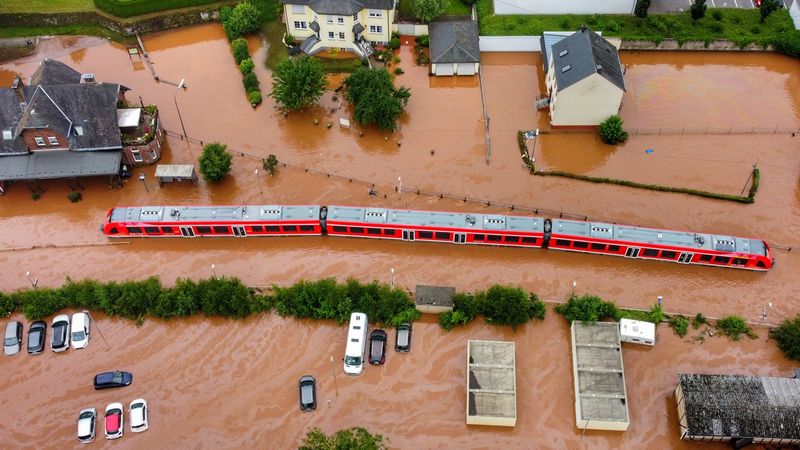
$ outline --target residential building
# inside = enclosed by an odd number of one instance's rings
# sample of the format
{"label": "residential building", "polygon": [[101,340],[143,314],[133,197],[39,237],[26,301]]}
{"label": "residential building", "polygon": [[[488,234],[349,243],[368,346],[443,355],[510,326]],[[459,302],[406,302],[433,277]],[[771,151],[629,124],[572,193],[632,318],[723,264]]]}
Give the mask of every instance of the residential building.
{"label": "residential building", "polygon": [[550,122],[553,127],[590,127],[598,125],[610,116],[618,113],[625,90],[624,71],[616,47],[596,33],[585,27],[577,32],[553,44],[551,48],[550,64],[546,76],[546,86],[551,118]]}
{"label": "residential building", "polygon": [[514,14],[533,15],[562,14],[632,14],[637,0],[571,0],[567,1],[563,0],[493,0],[495,14],[502,15]]}
{"label": "residential building", "polygon": [[301,49],[310,56],[324,50],[335,49],[353,52],[363,57],[369,56],[373,52],[372,44],[387,44],[391,38],[391,27],[395,17],[396,0],[281,0],[284,6],[283,14],[288,34],[302,41]]}
{"label": "residential building", "polygon": [[449,21],[433,22],[429,26],[431,73],[438,76],[467,75],[474,75],[478,73],[480,60],[479,38],[477,22],[470,20],[462,20],[460,21]]}

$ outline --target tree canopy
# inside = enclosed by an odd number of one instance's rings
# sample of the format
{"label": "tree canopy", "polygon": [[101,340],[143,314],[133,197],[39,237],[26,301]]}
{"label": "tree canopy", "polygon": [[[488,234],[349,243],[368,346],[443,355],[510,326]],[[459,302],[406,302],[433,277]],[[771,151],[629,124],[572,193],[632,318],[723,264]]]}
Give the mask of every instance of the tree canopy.
{"label": "tree canopy", "polygon": [[199,169],[204,179],[208,182],[218,182],[230,172],[232,163],[232,155],[228,152],[226,144],[215,143],[211,143],[204,146],[202,154],[199,159]]}
{"label": "tree canopy", "polygon": [[706,0],[694,0],[690,8],[690,13],[693,21],[696,22],[704,17],[707,9]]}
{"label": "tree canopy", "polygon": [[413,0],[413,6],[412,8],[415,16],[421,21],[427,23],[431,21],[440,15],[441,15],[445,8],[444,0]]}
{"label": "tree canopy", "polygon": [[787,358],[800,361],[800,314],[793,318],[784,320],[779,326],[770,330],[769,336],[776,341],[779,347]]}
{"label": "tree canopy", "polygon": [[283,60],[272,74],[273,86],[270,96],[284,107],[291,110],[299,110],[312,105],[317,102],[324,92],[327,83],[324,69],[319,61],[312,57],[298,57]]}
{"label": "tree canopy", "polygon": [[233,40],[243,35],[258,31],[261,23],[261,12],[249,2],[245,1],[237,5],[233,8],[223,8],[220,12],[220,19],[227,36],[229,40]]}
{"label": "tree canopy", "polygon": [[378,434],[372,435],[364,427],[355,427],[338,431],[333,436],[328,436],[318,428],[312,428],[307,434],[298,450],[383,450],[387,448],[383,436]]}
{"label": "tree canopy", "polygon": [[355,105],[354,118],[361,125],[375,124],[382,130],[396,130],[396,124],[410,98],[410,90],[405,87],[394,88],[391,75],[384,69],[371,69],[362,67],[357,69],[344,82],[346,89],[346,98]]}

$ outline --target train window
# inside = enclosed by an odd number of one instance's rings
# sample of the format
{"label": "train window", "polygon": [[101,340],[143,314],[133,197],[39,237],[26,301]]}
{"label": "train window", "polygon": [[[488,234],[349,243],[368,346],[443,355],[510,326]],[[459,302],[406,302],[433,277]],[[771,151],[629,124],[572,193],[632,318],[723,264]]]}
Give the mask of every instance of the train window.
{"label": "train window", "polygon": [[521,239],[517,236],[505,236],[505,242],[518,243],[520,240]]}
{"label": "train window", "polygon": [[367,231],[368,234],[375,235],[381,235],[381,229],[377,228],[368,228]]}
{"label": "train window", "polygon": [[587,242],[578,241],[574,241],[572,245],[576,248],[581,248],[585,249],[589,246]]}
{"label": "train window", "polygon": [[569,247],[570,245],[570,241],[566,240],[556,240],[556,245],[561,246]]}
{"label": "train window", "polygon": [[339,233],[345,233],[347,232],[347,228],[342,226],[333,226],[333,231]]}
{"label": "train window", "polygon": [[265,226],[266,231],[269,232],[280,232],[280,227],[278,226]]}
{"label": "train window", "polygon": [[450,233],[446,232],[436,232],[435,234],[435,238],[441,240],[449,240],[450,238]]}
{"label": "train window", "polygon": [[744,258],[733,258],[733,265],[744,266],[746,265],[748,260]]}
{"label": "train window", "polygon": [[289,226],[283,226],[282,229],[285,232],[296,232],[297,230],[297,226],[291,225]]}
{"label": "train window", "polygon": [[537,241],[537,239],[532,237],[522,237],[522,242],[525,243],[535,244]]}
{"label": "train window", "polygon": [[661,252],[661,256],[662,258],[673,259],[677,256],[677,253],[673,251],[667,251],[665,250]]}
{"label": "train window", "polygon": [[700,262],[710,262],[712,258],[712,256],[710,255],[704,254],[700,256]]}
{"label": "train window", "polygon": [[144,229],[146,233],[151,234],[155,234],[160,232],[158,231],[160,231],[158,227],[145,227]]}
{"label": "train window", "polygon": [[230,233],[230,229],[226,226],[214,226],[213,228],[215,233],[222,234],[228,234]]}
{"label": "train window", "polygon": [[714,262],[716,263],[723,264],[727,264],[730,262],[731,258],[722,256],[717,256],[714,258]]}
{"label": "train window", "polygon": [[476,241],[484,241],[485,239],[485,235],[483,234],[476,234],[473,236],[473,240]]}
{"label": "train window", "polygon": [[349,231],[352,233],[360,234],[364,234],[364,228],[360,227],[350,227]]}
{"label": "train window", "polygon": [[197,226],[196,229],[198,234],[206,234],[211,233],[211,227],[209,226]]}
{"label": "train window", "polygon": [[417,237],[425,239],[432,239],[433,237],[433,232],[427,231],[418,231],[417,233]]}
{"label": "train window", "polygon": [[395,236],[396,234],[396,230],[392,229],[384,229],[383,231],[385,236]]}
{"label": "train window", "polygon": [[170,234],[174,232],[174,231],[173,227],[161,227],[161,232],[164,233],[170,233]]}
{"label": "train window", "polygon": [[258,233],[263,232],[263,226],[252,226],[251,228],[251,232]]}
{"label": "train window", "polygon": [[620,246],[616,245],[609,245],[608,247],[608,251],[613,252],[619,252],[620,250]]}
{"label": "train window", "polygon": [[495,235],[487,235],[487,239],[488,241],[497,242],[501,241],[502,237],[503,236]]}
{"label": "train window", "polygon": [[142,231],[143,230],[139,227],[127,227],[127,231],[130,233],[141,233]]}
{"label": "train window", "polygon": [[653,249],[643,249],[642,254],[643,256],[650,257],[657,257],[659,252],[659,250]]}
{"label": "train window", "polygon": [[311,225],[302,225],[299,227],[300,231],[314,231],[314,227]]}
{"label": "train window", "polygon": [[606,245],[605,244],[593,243],[591,245],[591,249],[594,250],[604,251],[606,249]]}

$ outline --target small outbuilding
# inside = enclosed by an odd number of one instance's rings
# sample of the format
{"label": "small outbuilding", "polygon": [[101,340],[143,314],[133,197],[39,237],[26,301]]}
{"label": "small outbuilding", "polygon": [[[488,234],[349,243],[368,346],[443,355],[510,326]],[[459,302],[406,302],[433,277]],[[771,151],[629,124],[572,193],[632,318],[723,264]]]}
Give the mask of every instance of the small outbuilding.
{"label": "small outbuilding", "polygon": [[619,323],[621,341],[625,342],[655,346],[656,329],[656,325],[650,322],[633,320],[622,318]]}
{"label": "small outbuilding", "polygon": [[422,313],[428,313],[437,314],[452,311],[454,306],[454,302],[455,288],[451,287],[438,286],[416,285],[415,294],[414,298],[416,309]]}
{"label": "small outbuilding", "polygon": [[159,164],[156,169],[155,175],[158,180],[160,186],[164,183],[190,181],[194,183],[197,182],[197,175],[193,165],[171,165]]}
{"label": "small outbuilding", "polygon": [[446,21],[434,22],[429,25],[429,45],[431,65],[431,74],[438,76],[467,75],[474,75],[478,73],[480,61],[479,39],[477,22],[470,20],[461,20],[459,21]]}
{"label": "small outbuilding", "polygon": [[469,340],[467,347],[467,408],[466,423],[470,425],[515,426],[517,413],[516,402],[515,342]]}

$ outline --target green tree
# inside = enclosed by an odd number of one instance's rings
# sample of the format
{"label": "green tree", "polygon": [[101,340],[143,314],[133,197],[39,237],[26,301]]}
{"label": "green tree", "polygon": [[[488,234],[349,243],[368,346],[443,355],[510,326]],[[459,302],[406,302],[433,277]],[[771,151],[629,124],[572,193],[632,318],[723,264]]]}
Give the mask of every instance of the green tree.
{"label": "green tree", "polygon": [[690,12],[693,22],[696,22],[704,17],[707,9],[706,0],[694,0],[694,1],[690,8]]}
{"label": "green tree", "polygon": [[243,60],[251,58],[250,57],[248,46],[246,40],[242,38],[237,38],[231,43],[232,51],[235,60],[237,64],[240,64]]}
{"label": "green tree", "polygon": [[535,294],[529,296],[522,289],[514,287],[497,285],[492,285],[486,293],[486,300],[483,305],[483,313],[487,322],[496,325],[510,325],[514,331],[516,326],[524,324],[534,318],[544,319],[545,309],[544,305]]}
{"label": "green tree", "polygon": [[620,313],[615,304],[611,302],[606,302],[596,296],[587,295],[580,297],[571,296],[566,304],[561,304],[555,307],[555,312],[563,315],[567,321],[571,323],[576,320],[587,322],[595,322],[606,318],[610,318],[616,320],[620,319]]}
{"label": "green tree", "polygon": [[784,320],[778,327],[774,328],[769,331],[769,336],[776,341],[778,346],[787,358],[800,361],[800,313],[793,318]]}
{"label": "green tree", "polygon": [[255,66],[254,63],[251,58],[245,58],[245,59],[241,61],[239,65],[239,69],[243,76],[250,73],[253,72]]}
{"label": "green tree", "polygon": [[263,169],[267,171],[272,175],[275,175],[278,167],[279,162],[277,158],[274,154],[270,154],[267,158],[263,160]]}
{"label": "green tree", "polygon": [[636,17],[643,18],[647,17],[650,4],[650,0],[638,0],[635,6],[634,13]]}
{"label": "green tree", "polygon": [[776,11],[779,7],[778,0],[763,0],[759,6],[760,12],[760,23],[764,23],[769,15]]}
{"label": "green tree", "polygon": [[199,159],[199,169],[204,179],[208,182],[218,182],[230,172],[232,163],[232,155],[228,152],[226,144],[215,143],[211,143],[204,146],[202,154]]}
{"label": "green tree", "polygon": [[612,115],[599,125],[598,131],[600,136],[604,143],[612,145],[627,141],[628,137],[628,133],[623,130],[623,119],[617,115]]}
{"label": "green tree", "polygon": [[312,428],[307,434],[298,450],[383,450],[388,448],[382,436],[378,434],[372,435],[364,427],[355,427],[338,431],[333,436],[328,436],[318,428]]}
{"label": "green tree", "polygon": [[371,69],[363,67],[355,70],[345,81],[347,99],[355,105],[354,118],[357,122],[363,125],[374,124],[383,130],[394,130],[398,120],[408,102],[411,93],[406,87],[394,88],[391,76],[385,69]]}
{"label": "green tree", "polygon": [[250,3],[246,1],[237,5],[226,14],[221,13],[221,19],[224,29],[229,40],[233,40],[247,34],[258,31],[262,20],[260,11]]}
{"label": "green tree", "polygon": [[413,0],[413,5],[412,9],[415,16],[422,22],[427,23],[433,20],[444,12],[445,4],[444,0]]}
{"label": "green tree", "polygon": [[298,57],[283,60],[272,74],[273,82],[273,88],[269,95],[286,108],[293,110],[299,110],[307,107],[317,102],[323,93],[327,83],[324,69],[319,61],[312,57]]}

